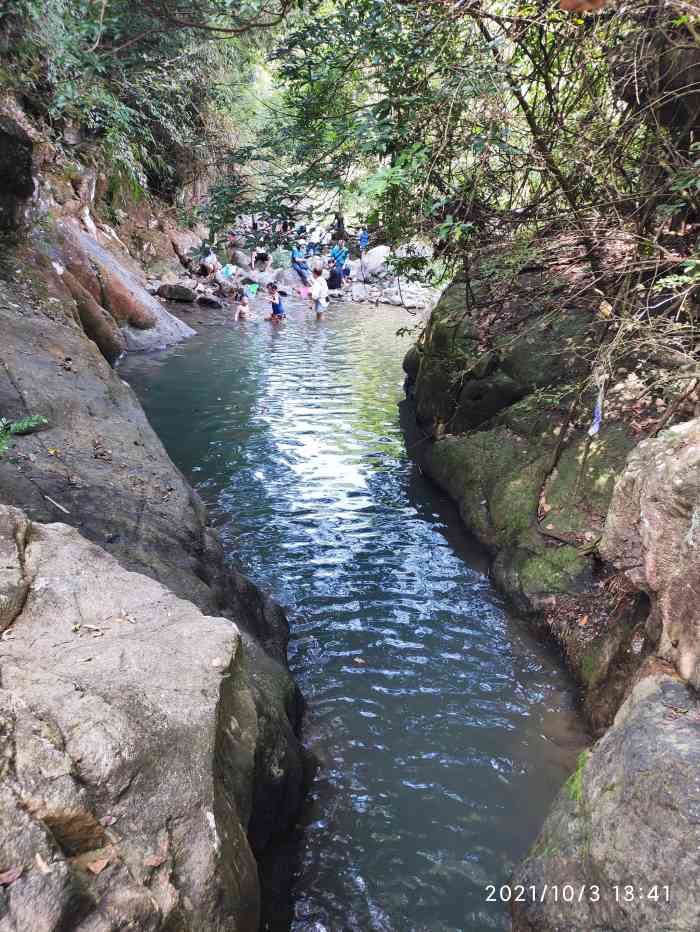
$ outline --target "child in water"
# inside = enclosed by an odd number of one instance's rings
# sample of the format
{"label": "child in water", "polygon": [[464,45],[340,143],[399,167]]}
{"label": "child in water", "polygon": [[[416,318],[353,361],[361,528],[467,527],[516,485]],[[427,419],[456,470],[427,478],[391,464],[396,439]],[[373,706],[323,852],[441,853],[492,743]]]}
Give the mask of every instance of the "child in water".
{"label": "child in water", "polygon": [[243,289],[238,289],[234,295],[234,321],[250,319],[251,317],[251,311],[249,299],[247,295]]}
{"label": "child in water", "polygon": [[321,268],[315,268],[313,271],[313,279],[310,294],[313,309],[316,314],[316,319],[319,320],[323,318],[323,314],[328,305],[328,285]]}
{"label": "child in water", "polygon": [[271,301],[271,315],[265,318],[266,321],[279,322],[287,317],[286,316],[282,302],[282,300],[276,285],[271,283],[266,287]]}

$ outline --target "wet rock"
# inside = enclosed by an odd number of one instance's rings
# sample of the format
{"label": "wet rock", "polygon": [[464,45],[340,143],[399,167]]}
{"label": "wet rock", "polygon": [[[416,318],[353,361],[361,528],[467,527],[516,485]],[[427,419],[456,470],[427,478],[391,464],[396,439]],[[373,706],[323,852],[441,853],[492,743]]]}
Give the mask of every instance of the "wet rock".
{"label": "wet rock", "polygon": [[200,294],[197,298],[197,303],[203,306],[218,309],[222,308],[223,304],[222,300],[210,294]]}
{"label": "wet rock", "polygon": [[[700,703],[677,679],[658,672],[641,680],[617,714],[614,724],[589,755],[581,757],[578,769],[561,792],[529,856],[517,868],[512,882],[538,893],[514,904],[513,932],[590,932],[596,930],[623,932],[652,929],[694,932],[700,927],[700,830],[697,777],[700,766],[700,745],[697,738]],[[539,895],[546,889],[573,887],[574,896]]]}
{"label": "wet rock", "polygon": [[[16,556],[18,573],[23,567],[32,585],[3,650],[0,713],[6,724],[1,740],[14,749],[13,770],[4,783],[27,815],[26,829],[48,839],[44,857],[47,872],[62,879],[53,889],[36,858],[28,857],[22,833],[5,834],[2,841],[2,863],[22,865],[23,873],[7,890],[5,917],[18,928],[51,928],[50,917],[68,913],[78,890],[82,890],[81,919],[97,930],[115,927],[105,919],[138,929],[161,929],[175,922],[188,928],[257,929],[259,906],[257,868],[246,836],[251,816],[251,783],[259,727],[239,630],[229,619],[204,616],[192,603],[182,601],[152,579],[125,571],[116,560],[65,525],[30,525]],[[21,512],[0,506],[0,541],[7,540],[25,519]],[[49,912],[40,917],[37,906]]]}
{"label": "wet rock", "polygon": [[160,287],[158,291],[159,296],[167,300],[187,303],[191,303],[195,301],[197,296],[193,290],[188,287],[178,283],[174,284],[163,283]]}
{"label": "wet rock", "polygon": [[650,634],[660,636],[659,654],[674,665],[684,679],[696,688],[700,689],[700,563],[697,556],[700,537],[700,420],[695,419],[666,430],[656,438],[643,441],[634,449],[616,486],[607,519],[601,551],[634,586],[646,593],[652,599],[652,609],[647,625]]}
{"label": "wet rock", "polygon": [[27,203],[34,193],[34,180],[32,174],[33,141],[27,132],[18,122],[6,115],[0,114],[0,230],[18,230],[24,224],[24,213]]}

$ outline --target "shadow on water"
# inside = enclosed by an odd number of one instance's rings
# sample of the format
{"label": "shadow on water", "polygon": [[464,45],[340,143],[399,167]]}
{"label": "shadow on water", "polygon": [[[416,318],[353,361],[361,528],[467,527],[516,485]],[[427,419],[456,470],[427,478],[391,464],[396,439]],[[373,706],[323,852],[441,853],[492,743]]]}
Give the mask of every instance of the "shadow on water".
{"label": "shadow on water", "polygon": [[[372,930],[474,932],[508,928],[505,906],[486,902],[485,885],[507,883],[514,863],[532,843],[552,799],[571,769],[585,737],[575,713],[575,697],[557,656],[508,614],[486,575],[487,557],[467,534],[450,502],[423,476],[407,453],[397,411],[402,395],[401,359],[408,343],[395,332],[406,321],[398,309],[335,305],[321,326],[292,304],[287,323],[274,329],[262,322],[207,329],[183,346],[154,358],[128,360],[124,369],[168,451],[209,505],[229,556],[288,609],[292,630],[290,664],[308,703],[304,740],[321,762],[300,827],[283,851],[286,857],[267,864],[266,889],[278,891],[265,927],[276,932],[291,925],[295,932],[368,932]],[[292,858],[296,865],[292,916],[284,905],[284,868]]]}

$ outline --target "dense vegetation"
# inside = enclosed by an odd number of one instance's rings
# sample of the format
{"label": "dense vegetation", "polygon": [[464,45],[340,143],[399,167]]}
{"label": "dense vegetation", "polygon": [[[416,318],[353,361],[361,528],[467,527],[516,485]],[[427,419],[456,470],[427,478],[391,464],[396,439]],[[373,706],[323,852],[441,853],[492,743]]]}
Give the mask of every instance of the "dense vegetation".
{"label": "dense vegetation", "polygon": [[[589,0],[325,0],[318,2],[279,0],[19,0],[0,16],[3,67],[0,83],[18,89],[27,105],[61,137],[76,127],[111,166],[112,183],[174,199],[197,172],[214,181],[205,214],[214,231],[222,231],[242,210],[295,219],[314,212],[346,211],[369,220],[377,236],[388,242],[428,241],[442,262],[411,256],[402,263],[422,275],[480,275],[473,261],[485,245],[508,243],[511,264],[550,263],[564,244],[591,265],[610,332],[592,366],[607,367],[614,354],[651,343],[679,352],[689,383],[695,378],[694,300],[700,285],[700,260],[696,240],[700,206],[700,10],[694,0],[655,0],[603,4]],[[263,68],[276,82],[261,102],[254,84]]]}

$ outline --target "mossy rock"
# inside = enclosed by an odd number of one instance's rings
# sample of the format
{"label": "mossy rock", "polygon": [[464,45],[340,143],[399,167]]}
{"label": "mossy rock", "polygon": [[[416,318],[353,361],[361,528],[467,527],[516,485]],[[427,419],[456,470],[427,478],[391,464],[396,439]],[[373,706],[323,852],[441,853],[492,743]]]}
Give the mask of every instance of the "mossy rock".
{"label": "mossy rock", "polygon": [[547,523],[551,523],[558,534],[569,535],[580,535],[601,530],[607,513],[616,479],[622,473],[630,451],[635,445],[635,441],[627,427],[622,424],[613,424],[602,428],[597,436],[590,438],[583,432],[562,451],[556,467],[548,478],[544,491],[546,502],[551,508],[547,516]]}
{"label": "mossy rock", "polygon": [[498,341],[501,354],[501,367],[514,381],[531,390],[569,381],[587,373],[589,367],[582,355],[594,338],[591,329],[593,317],[586,311],[570,309],[561,311],[555,315],[549,314],[536,318],[515,338],[503,337]]}
{"label": "mossy rock", "polygon": [[[523,389],[503,372],[497,372],[482,378],[473,378],[466,381],[460,393],[457,409],[451,428],[456,432],[461,433],[474,428],[490,420],[503,409],[507,408],[522,397]],[[487,353],[484,358],[488,362],[491,357]]]}

